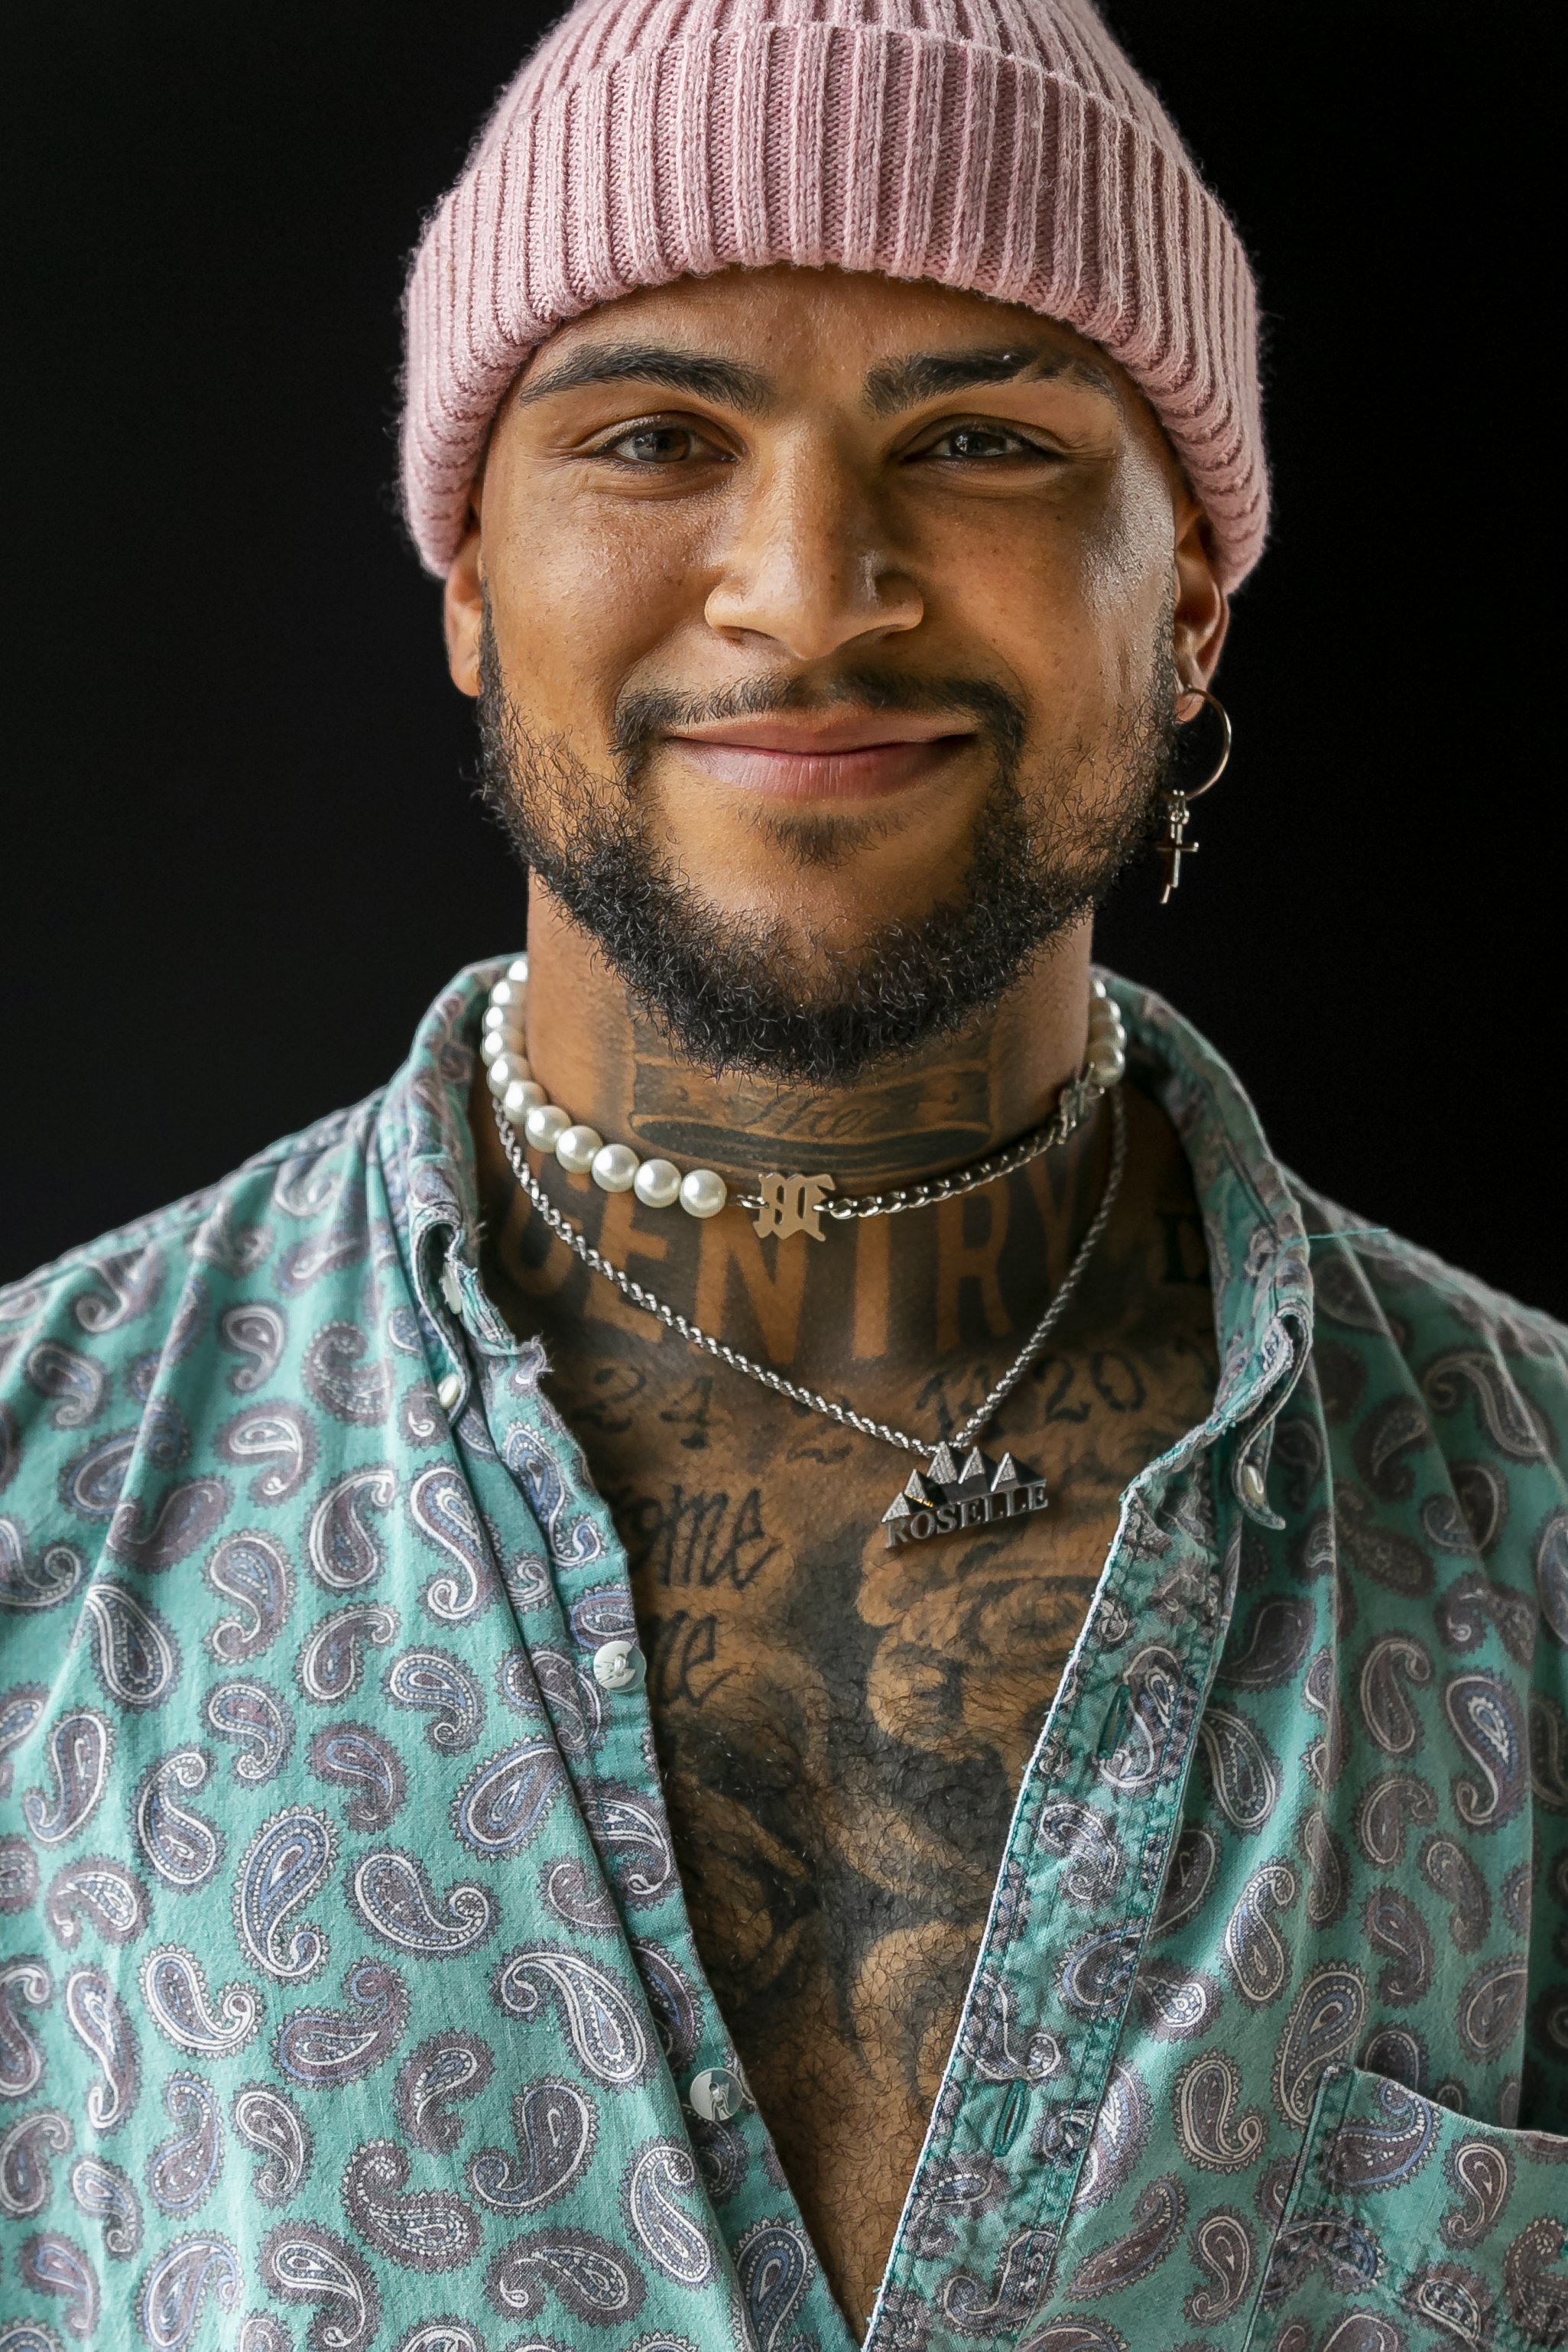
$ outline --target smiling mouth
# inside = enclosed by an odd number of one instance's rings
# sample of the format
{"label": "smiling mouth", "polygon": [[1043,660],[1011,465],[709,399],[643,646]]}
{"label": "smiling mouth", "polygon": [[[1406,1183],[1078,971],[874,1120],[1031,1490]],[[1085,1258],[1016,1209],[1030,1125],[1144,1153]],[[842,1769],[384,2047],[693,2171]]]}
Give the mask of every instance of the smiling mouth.
{"label": "smiling mouth", "polygon": [[976,740],[973,729],[955,729],[949,719],[880,716],[807,726],[782,717],[716,723],[710,728],[676,732],[665,739],[692,765],[715,781],[759,796],[802,802],[841,802],[883,797],[931,782]]}

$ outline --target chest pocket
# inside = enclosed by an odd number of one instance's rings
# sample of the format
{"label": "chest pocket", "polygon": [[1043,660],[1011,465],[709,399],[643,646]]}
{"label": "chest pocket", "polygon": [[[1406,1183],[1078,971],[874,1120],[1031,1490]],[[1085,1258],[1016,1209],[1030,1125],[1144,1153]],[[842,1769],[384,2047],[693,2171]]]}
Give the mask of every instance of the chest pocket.
{"label": "chest pocket", "polygon": [[1536,2352],[1568,2343],[1568,2137],[1485,2126],[1440,2107],[1395,2081],[1352,2067],[1334,2067],[1323,2074],[1247,2344],[1249,2352]]}

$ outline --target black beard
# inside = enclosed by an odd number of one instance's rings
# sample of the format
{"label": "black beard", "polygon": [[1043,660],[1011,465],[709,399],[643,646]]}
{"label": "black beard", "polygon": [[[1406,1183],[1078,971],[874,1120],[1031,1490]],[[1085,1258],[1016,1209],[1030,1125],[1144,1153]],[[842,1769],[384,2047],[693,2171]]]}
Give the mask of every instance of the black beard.
{"label": "black beard", "polygon": [[[1036,829],[1018,784],[1028,718],[1017,698],[988,682],[950,678],[925,680],[862,669],[841,674],[826,691],[761,680],[699,703],[667,692],[630,692],[618,703],[614,775],[589,771],[563,739],[531,735],[506,694],[487,612],[480,655],[481,793],[518,851],[680,1053],[713,1074],[737,1070],[817,1087],[838,1087],[961,1026],[996,1003],[1044,947],[1102,899],[1123,867],[1146,845],[1175,737],[1176,676],[1167,643],[1143,705],[1125,713],[1113,740],[1061,762],[1040,804],[1050,813],[1050,837]],[[977,720],[994,771],[955,890],[915,922],[893,921],[871,930],[852,957],[836,955],[825,974],[808,971],[799,943],[780,920],[722,914],[664,862],[653,845],[640,788],[659,740],[678,726],[847,702],[875,710],[963,712]],[[799,865],[834,865],[873,831],[797,816],[767,820],[780,845]]]}

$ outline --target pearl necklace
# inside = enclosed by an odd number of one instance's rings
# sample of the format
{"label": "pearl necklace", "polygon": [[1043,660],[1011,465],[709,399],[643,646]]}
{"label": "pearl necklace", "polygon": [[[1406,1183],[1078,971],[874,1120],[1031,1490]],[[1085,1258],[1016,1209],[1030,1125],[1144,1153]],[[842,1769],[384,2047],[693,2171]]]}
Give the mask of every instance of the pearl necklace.
{"label": "pearl necklace", "polygon": [[[599,1131],[550,1101],[528,1059],[525,1019],[528,961],[524,954],[513,960],[491,990],[483,1020],[481,1049],[498,1118],[570,1173],[586,1173],[606,1193],[631,1192],[647,1207],[680,1207],[702,1221],[718,1214],[733,1197],[726,1181],[715,1170],[698,1167],[684,1172],[661,1156],[643,1160],[629,1145],[605,1141]],[[821,1240],[821,1215],[841,1221],[906,1211],[967,1193],[1025,1164],[1071,1136],[1100,1097],[1118,1086],[1125,1071],[1126,1034],[1120,1010],[1098,979],[1092,984],[1086,1056],[1082,1071],[1061,1091],[1052,1118],[1007,1147],[930,1181],[884,1193],[827,1199],[836,1190],[832,1177],[763,1174],[758,1192],[734,1194],[736,1204],[755,1214],[759,1234],[801,1233]]]}

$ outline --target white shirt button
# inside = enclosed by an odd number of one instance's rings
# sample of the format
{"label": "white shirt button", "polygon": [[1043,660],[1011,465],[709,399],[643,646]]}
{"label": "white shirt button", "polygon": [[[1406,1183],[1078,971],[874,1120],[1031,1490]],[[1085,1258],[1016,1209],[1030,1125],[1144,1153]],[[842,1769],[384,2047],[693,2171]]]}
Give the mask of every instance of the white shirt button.
{"label": "white shirt button", "polygon": [[1246,1503],[1254,1508],[1260,1508],[1265,1505],[1267,1497],[1266,1484],[1263,1474],[1256,1461],[1249,1460],[1242,1465],[1239,1475],[1240,1491]]}
{"label": "white shirt button", "polygon": [[451,1313],[455,1317],[460,1317],[463,1306],[463,1297],[458,1271],[448,1260],[443,1265],[439,1279],[442,1295]]}
{"label": "white shirt button", "polygon": [[614,1638],[601,1644],[595,1652],[592,1662],[594,1676],[601,1687],[609,1692],[622,1692],[636,1689],[645,1679],[646,1662],[635,1640],[629,1638]]}
{"label": "white shirt button", "polygon": [[693,2112],[703,2120],[721,2123],[730,2121],[752,2104],[743,2081],[737,2074],[727,2068],[713,2068],[705,2071],[694,2078],[689,2087],[688,2103]]}
{"label": "white shirt button", "polygon": [[436,1392],[438,1401],[443,1410],[451,1415],[462,1396],[464,1388],[464,1382],[461,1375],[454,1370],[444,1376],[438,1383]]}

